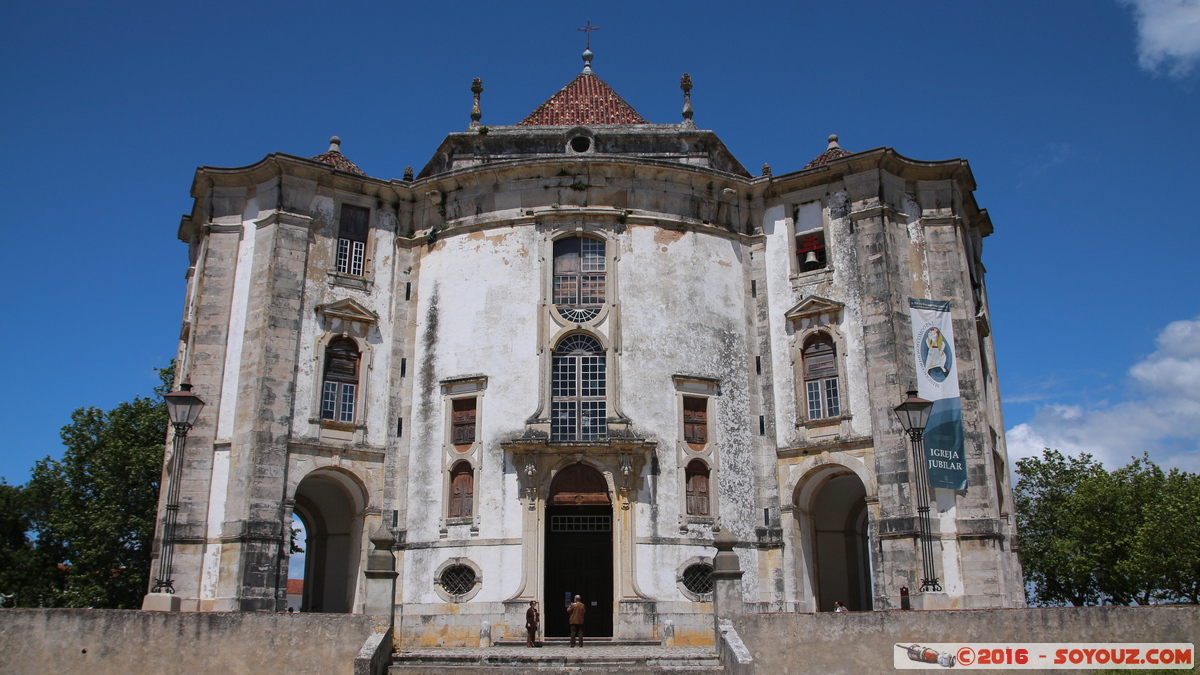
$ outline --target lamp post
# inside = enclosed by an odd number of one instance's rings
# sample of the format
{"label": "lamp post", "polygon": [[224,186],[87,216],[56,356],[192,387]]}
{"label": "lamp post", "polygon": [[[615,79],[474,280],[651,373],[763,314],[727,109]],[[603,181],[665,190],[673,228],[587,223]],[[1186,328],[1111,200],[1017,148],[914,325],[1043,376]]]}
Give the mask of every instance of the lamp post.
{"label": "lamp post", "polygon": [[923,433],[928,423],[933,402],[917,397],[917,390],[909,390],[907,399],[894,409],[897,417],[910,439],[913,456],[913,465],[915,469],[916,494],[918,517],[920,523],[924,576],[921,581],[921,592],[942,590],[934,565],[930,519],[929,492],[929,484],[923,445]]}
{"label": "lamp post", "polygon": [[167,502],[165,506],[159,573],[151,592],[174,594],[172,571],[173,552],[179,505],[179,495],[182,475],[183,457],[187,434],[197,420],[205,404],[199,397],[191,392],[192,386],[189,379],[180,384],[180,390],[166,394],[164,399],[174,431],[170,470],[167,477],[168,483]]}

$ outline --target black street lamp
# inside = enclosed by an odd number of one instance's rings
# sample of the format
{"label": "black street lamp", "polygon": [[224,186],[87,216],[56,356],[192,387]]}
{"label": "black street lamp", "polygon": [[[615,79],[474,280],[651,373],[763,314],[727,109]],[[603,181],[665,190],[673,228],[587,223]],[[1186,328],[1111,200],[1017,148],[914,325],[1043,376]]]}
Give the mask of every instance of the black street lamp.
{"label": "black street lamp", "polygon": [[171,467],[167,477],[168,489],[162,537],[162,544],[158,576],[151,592],[174,594],[172,571],[173,550],[179,506],[179,495],[182,479],[183,457],[187,434],[197,420],[205,404],[199,397],[191,392],[192,386],[189,379],[180,384],[180,390],[164,395],[164,399],[174,431],[172,450]]}
{"label": "black street lamp", "polygon": [[917,390],[909,390],[907,399],[894,409],[897,417],[910,438],[913,455],[913,464],[915,471],[917,509],[921,532],[924,576],[921,581],[920,591],[934,591],[941,592],[942,588],[936,574],[931,533],[929,497],[929,484],[923,442],[923,434],[929,420],[933,402],[917,397]]}

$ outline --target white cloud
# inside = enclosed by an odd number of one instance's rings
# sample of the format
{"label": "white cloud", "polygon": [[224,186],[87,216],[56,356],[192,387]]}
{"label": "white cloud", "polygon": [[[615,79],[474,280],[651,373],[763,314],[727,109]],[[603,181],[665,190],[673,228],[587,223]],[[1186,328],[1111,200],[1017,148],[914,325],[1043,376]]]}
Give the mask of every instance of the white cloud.
{"label": "white cloud", "polygon": [[1161,466],[1200,472],[1200,318],[1170,323],[1158,336],[1154,352],[1129,369],[1130,381],[1125,400],[1096,407],[1052,405],[1040,409],[1030,422],[1018,425],[1007,431],[1007,444],[1012,463],[1020,458],[1039,455],[1046,446],[1069,454],[1090,453],[1111,469],[1127,464],[1131,456],[1140,456],[1144,450]]}
{"label": "white cloud", "polygon": [[1165,72],[1176,77],[1187,76],[1200,62],[1200,0],[1120,0],[1124,4],[1133,7],[1138,30],[1138,44],[1139,66],[1150,72]]}

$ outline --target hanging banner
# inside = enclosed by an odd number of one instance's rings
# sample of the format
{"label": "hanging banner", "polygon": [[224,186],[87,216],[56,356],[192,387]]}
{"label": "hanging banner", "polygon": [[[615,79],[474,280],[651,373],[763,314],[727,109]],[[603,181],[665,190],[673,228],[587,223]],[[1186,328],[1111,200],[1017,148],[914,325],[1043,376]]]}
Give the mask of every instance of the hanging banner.
{"label": "hanging banner", "polygon": [[952,324],[949,302],[909,298],[916,369],[918,396],[934,402],[924,437],[927,471],[931,487],[961,490],[967,488],[961,402]]}

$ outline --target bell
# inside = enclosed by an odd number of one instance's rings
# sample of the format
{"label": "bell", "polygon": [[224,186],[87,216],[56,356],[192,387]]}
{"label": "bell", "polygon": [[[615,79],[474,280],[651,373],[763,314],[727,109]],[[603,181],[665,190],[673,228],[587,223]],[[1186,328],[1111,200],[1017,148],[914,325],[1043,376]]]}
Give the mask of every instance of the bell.
{"label": "bell", "polygon": [[821,266],[815,251],[809,251],[806,256],[803,265],[803,271],[809,271],[816,270]]}

